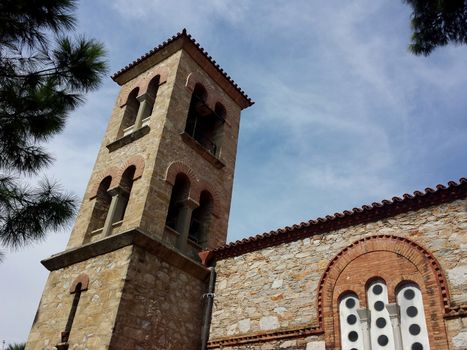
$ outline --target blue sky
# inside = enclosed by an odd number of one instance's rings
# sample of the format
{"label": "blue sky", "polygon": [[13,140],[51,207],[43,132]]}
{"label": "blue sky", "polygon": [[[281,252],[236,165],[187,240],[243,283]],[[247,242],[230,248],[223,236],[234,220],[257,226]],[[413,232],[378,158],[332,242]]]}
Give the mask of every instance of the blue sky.
{"label": "blue sky", "polygon": [[[257,104],[243,112],[229,228],[229,241],[237,239],[399,195],[467,176],[467,97],[467,47],[449,46],[437,49],[430,57],[415,57],[407,51],[410,35],[410,9],[400,1],[389,0],[321,1],[226,1],[216,0],[171,2],[159,0],[87,0],[80,3],[78,11],[78,31],[103,42],[107,48],[110,67],[113,73],[185,27]],[[49,146],[57,161],[46,173],[82,198],[119,87],[108,77],[99,90],[87,96],[87,103],[73,113],[64,133],[52,140]],[[47,240],[16,252],[8,252],[5,261],[0,265],[1,287],[0,339],[9,342],[26,340],[48,273],[38,261],[64,249],[70,233],[51,233]]]}

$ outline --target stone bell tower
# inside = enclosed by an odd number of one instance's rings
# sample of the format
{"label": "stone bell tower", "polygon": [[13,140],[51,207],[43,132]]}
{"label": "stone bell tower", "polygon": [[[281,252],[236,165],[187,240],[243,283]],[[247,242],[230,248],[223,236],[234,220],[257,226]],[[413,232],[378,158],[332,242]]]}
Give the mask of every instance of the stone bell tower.
{"label": "stone bell tower", "polygon": [[254,104],[249,98],[184,30],[125,67],[112,77],[121,88],[107,129],[66,250],[41,262],[50,272],[28,341],[26,349],[199,349],[201,345],[201,327],[203,316],[202,296],[207,290],[208,269],[199,263],[198,252],[214,248],[225,242],[229,213],[241,110]]}

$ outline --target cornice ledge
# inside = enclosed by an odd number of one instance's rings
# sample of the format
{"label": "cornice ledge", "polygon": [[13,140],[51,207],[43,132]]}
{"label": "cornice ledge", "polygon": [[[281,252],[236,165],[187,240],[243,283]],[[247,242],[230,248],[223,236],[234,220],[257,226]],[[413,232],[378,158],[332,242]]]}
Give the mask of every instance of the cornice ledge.
{"label": "cornice ledge", "polygon": [[143,137],[144,136],[149,133],[150,129],[149,125],[145,125],[141,127],[141,128],[110,143],[106,146],[110,153],[126,145],[131,143],[136,140]]}
{"label": "cornice ledge", "polygon": [[234,346],[244,344],[263,342],[274,340],[305,337],[311,335],[317,335],[324,334],[324,331],[318,326],[310,325],[291,328],[279,329],[272,331],[260,333],[251,333],[238,336],[222,337],[211,339],[208,343],[208,348],[210,349],[221,348],[225,346]]}
{"label": "cornice ledge", "polygon": [[203,281],[209,275],[209,270],[205,267],[170,247],[163,242],[150,236],[138,228],[134,228],[115,235],[109,236],[94,242],[89,243],[54,255],[40,262],[50,271],[53,271],[114,251],[127,246],[137,246],[165,261],[171,265],[182,270]]}

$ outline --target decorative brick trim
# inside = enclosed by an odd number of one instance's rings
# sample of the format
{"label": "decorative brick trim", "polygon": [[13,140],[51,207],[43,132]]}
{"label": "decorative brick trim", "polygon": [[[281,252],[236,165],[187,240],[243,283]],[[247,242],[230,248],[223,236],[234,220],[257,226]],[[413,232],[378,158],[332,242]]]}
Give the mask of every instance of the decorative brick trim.
{"label": "decorative brick trim", "polygon": [[197,187],[196,186],[199,181],[198,177],[197,177],[192,169],[188,165],[181,161],[173,161],[168,167],[166,171],[165,180],[168,183],[172,186],[174,186],[176,177],[179,173],[185,174],[190,180],[190,196],[193,191],[193,186]]}
{"label": "decorative brick trim", "polygon": [[285,243],[296,241],[319,234],[323,234],[328,232],[371,222],[375,222],[389,217],[393,217],[400,214],[450,202],[467,197],[467,178],[461,178],[458,183],[450,181],[447,186],[441,185],[437,185],[435,189],[426,188],[424,192],[419,191],[415,191],[413,195],[405,194],[401,198],[397,197],[393,197],[391,201],[385,199],[380,203],[373,203],[371,205],[365,205],[361,208],[356,208],[332,215],[328,215],[324,218],[319,218],[273,231],[251,237],[224,245],[213,250],[211,255],[212,259],[219,260],[237,256],[250,252]]}
{"label": "decorative brick trim", "polygon": [[139,85],[140,89],[138,97],[145,94],[146,93],[150,83],[152,79],[156,77],[157,76],[159,76],[159,80],[158,84],[159,86],[166,82],[167,80],[168,73],[168,69],[165,67],[158,66],[150,75],[146,77],[137,84]]}
{"label": "decorative brick trim", "polygon": [[449,319],[462,318],[467,317],[467,304],[461,304],[463,305],[455,306],[451,306],[450,309],[447,310],[445,315],[444,317],[445,319]]}
{"label": "decorative brick trim", "polygon": [[139,86],[137,85],[135,85],[129,92],[125,94],[120,96],[118,99],[118,104],[120,108],[122,108],[126,106],[128,102],[129,95],[136,89],[138,89],[137,97],[141,95],[141,90]]}
{"label": "decorative brick trim", "polygon": [[[380,271],[371,271],[368,266],[364,267],[373,277],[381,277],[387,281],[390,302],[396,301],[394,292],[400,284],[406,281],[412,281],[417,283],[422,291],[426,312],[431,317],[427,317],[427,325],[432,335],[435,331],[439,336],[429,339],[433,347],[441,350],[448,343],[444,325],[440,320],[450,309],[450,299],[445,275],[437,259],[427,250],[418,244],[404,237],[388,235],[378,235],[363,238],[351,244],[342,250],[330,261],[319,282],[317,299],[318,319],[319,324],[325,332],[326,345],[332,348],[340,346],[340,333],[338,316],[338,297],[348,290],[345,284],[352,285],[352,291],[356,293],[363,304],[366,299],[365,290],[365,284],[350,280],[346,280],[344,287],[336,288],[339,284],[343,284],[341,276],[344,270],[352,264],[358,264],[357,259],[371,253],[392,253],[403,257],[417,269],[416,275],[405,276],[396,270],[386,275]],[[353,278],[360,278],[360,276],[354,276]]]}
{"label": "decorative brick trim", "polygon": [[97,195],[99,187],[101,183],[106,177],[110,176],[112,180],[110,185],[109,188],[113,188],[117,186],[118,186],[119,180],[119,176],[120,172],[119,168],[112,166],[100,174],[99,175],[96,180],[94,185],[90,191],[88,195],[89,199],[94,199]]}
{"label": "decorative brick trim", "polygon": [[186,79],[185,86],[192,94],[197,83],[199,83],[205,87],[205,83],[201,83],[201,79],[200,75],[196,72],[193,72],[189,73]]}
{"label": "decorative brick trim", "polygon": [[220,195],[218,191],[209,183],[207,181],[201,180],[200,180],[198,185],[196,188],[197,192],[195,194],[192,190],[191,192],[193,198],[199,202],[200,200],[201,192],[206,191],[212,196],[213,204],[211,213],[215,216],[218,217],[220,216],[220,208],[219,208],[222,202],[220,199]]}
{"label": "decorative brick trim", "polygon": [[82,273],[74,280],[70,287],[70,294],[73,294],[77,292],[77,287],[80,282],[81,284],[81,286],[80,291],[84,291],[88,290],[89,280],[88,274]]}
{"label": "decorative brick trim", "polygon": [[145,164],[145,161],[142,155],[135,155],[126,160],[126,161],[120,169],[119,172],[119,180],[121,181],[122,176],[125,171],[131,166],[135,166],[135,172],[133,178],[134,181],[142,176]]}
{"label": "decorative brick trim", "polygon": [[234,346],[246,344],[266,342],[276,340],[291,338],[303,338],[312,335],[318,335],[323,334],[323,330],[316,326],[307,325],[307,326],[298,327],[294,328],[282,329],[261,333],[255,333],[239,336],[224,337],[220,338],[215,338],[209,341],[208,344],[209,349],[221,348],[225,346]]}
{"label": "decorative brick trim", "polygon": [[132,89],[127,93],[120,96],[118,100],[118,105],[123,108],[127,104],[129,95],[137,88],[139,89],[137,96],[137,98],[147,93],[147,91],[149,84],[153,78],[159,75],[159,79],[158,86],[162,85],[167,81],[168,73],[168,69],[165,67],[157,67],[151,74],[136,82]]}
{"label": "decorative brick trim", "polygon": [[[194,39],[191,35],[187,33],[186,29],[183,29],[182,32],[178,33],[162,43],[114,74],[111,78],[119,84],[122,84],[128,80],[123,77],[125,73],[129,71],[134,67],[140,64],[161,52],[164,50],[169,52],[169,46],[176,45],[176,42],[181,42],[182,48],[185,48],[195,61],[207,70],[212,71],[212,75],[242,108],[242,109],[255,104],[236,83],[232,79],[207,53]],[[221,81],[224,81],[228,84],[225,84]]]}
{"label": "decorative brick trim", "polygon": [[187,77],[185,86],[192,94],[196,85],[196,84],[200,84],[205,88],[207,95],[205,103],[213,112],[215,109],[216,103],[221,103],[225,109],[225,105],[220,102],[221,99],[219,95],[212,89],[207,88],[209,85],[205,82],[203,80],[199,73],[195,72],[191,72]]}

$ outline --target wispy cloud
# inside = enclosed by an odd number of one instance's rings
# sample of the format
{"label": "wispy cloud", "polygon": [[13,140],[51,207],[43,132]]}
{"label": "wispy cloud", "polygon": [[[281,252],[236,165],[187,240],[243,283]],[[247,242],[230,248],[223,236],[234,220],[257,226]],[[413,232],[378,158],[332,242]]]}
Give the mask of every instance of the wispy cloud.
{"label": "wispy cloud", "polygon": [[[467,171],[465,158],[466,138],[467,47],[447,47],[436,50],[430,57],[415,57],[406,52],[410,35],[408,7],[402,2],[362,0],[347,2],[337,1],[233,1],[209,0],[205,1],[119,0],[111,2],[102,0],[89,3],[82,1],[80,11],[81,30],[103,41],[109,51],[112,70],[117,70],[185,26],[195,37],[257,103],[243,113],[229,232],[231,240],[373,202],[463,176]],[[57,160],[47,173],[82,197],[119,87],[107,79],[103,88],[88,97],[87,103],[74,114],[64,134],[54,139],[49,146]],[[1,276],[16,283],[0,290],[0,300],[11,300],[0,316],[0,338],[12,342],[25,341],[47,274],[37,261],[63,249],[68,238],[65,233],[51,235],[47,241],[23,252],[8,255],[0,267]]]}

